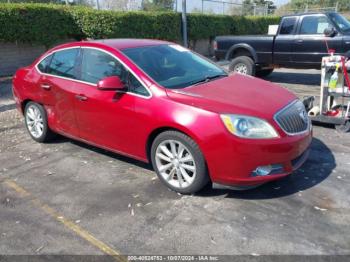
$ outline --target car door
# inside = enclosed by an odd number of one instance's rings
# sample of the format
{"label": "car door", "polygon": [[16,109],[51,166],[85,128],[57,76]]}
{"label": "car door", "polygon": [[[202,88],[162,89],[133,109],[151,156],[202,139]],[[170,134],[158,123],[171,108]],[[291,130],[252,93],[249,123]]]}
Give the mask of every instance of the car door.
{"label": "car door", "polygon": [[301,17],[301,21],[298,27],[298,33],[293,44],[293,54],[292,58],[294,63],[301,66],[306,67],[320,67],[322,57],[328,55],[327,47],[327,43],[329,48],[329,49],[333,49],[337,52],[340,53],[342,49],[342,36],[338,35],[333,37],[328,37],[324,36],[324,29],[328,28],[333,26],[326,15],[321,14],[317,15],[306,15]]}
{"label": "car door", "polygon": [[77,83],[77,97],[75,100],[76,116],[81,138],[100,146],[106,147],[115,151],[118,151],[133,155],[137,155],[134,150],[133,141],[133,130],[142,128],[135,119],[135,104],[137,99],[147,99],[151,94],[143,87],[144,93],[137,94],[130,89],[125,93],[120,93],[110,90],[98,90],[97,85],[98,81],[109,76],[118,76],[126,82],[128,77],[129,73],[115,56],[100,49],[92,48],[82,48],[82,53],[80,71],[80,83]]}
{"label": "car door", "polygon": [[292,47],[291,43],[293,43],[295,38],[295,33],[297,26],[297,17],[285,17],[281,22],[281,23],[278,34],[275,38],[273,54],[274,60],[274,64],[279,65],[284,65],[288,66],[291,63],[292,59]]}
{"label": "car door", "polygon": [[38,84],[42,91],[42,100],[47,110],[49,125],[58,131],[74,137],[78,136],[78,130],[73,107],[74,103],[75,95],[74,87],[75,89],[76,69],[76,64],[79,51],[79,47],[75,47],[57,51],[43,59],[38,65],[37,68],[41,75]]}

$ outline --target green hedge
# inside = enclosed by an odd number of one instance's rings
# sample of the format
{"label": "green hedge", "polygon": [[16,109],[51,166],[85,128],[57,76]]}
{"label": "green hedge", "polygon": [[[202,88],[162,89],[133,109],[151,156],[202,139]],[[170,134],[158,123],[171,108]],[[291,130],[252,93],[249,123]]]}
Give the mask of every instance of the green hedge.
{"label": "green hedge", "polygon": [[268,30],[268,25],[273,24],[278,24],[280,19],[279,17],[270,16],[266,17],[253,17],[233,16],[213,15],[193,14],[188,15],[189,38],[193,40],[211,38],[217,35],[233,35],[256,34],[266,34]]}
{"label": "green hedge", "polygon": [[[85,7],[68,7],[60,5],[32,4],[1,4],[0,9],[0,41],[7,42],[28,42],[42,44],[49,46],[59,41],[69,38],[79,39],[90,38],[153,38],[177,41],[181,41],[181,15],[177,13],[159,12],[127,12],[99,11]],[[188,31],[190,40],[209,39],[217,35],[230,34],[263,34],[267,32],[268,25],[278,23],[279,17],[250,17],[192,14],[188,14]]]}

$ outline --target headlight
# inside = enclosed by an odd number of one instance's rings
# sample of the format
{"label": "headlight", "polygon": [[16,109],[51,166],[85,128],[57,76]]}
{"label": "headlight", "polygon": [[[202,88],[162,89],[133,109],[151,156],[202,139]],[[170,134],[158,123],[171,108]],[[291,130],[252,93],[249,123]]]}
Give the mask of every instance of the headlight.
{"label": "headlight", "polygon": [[274,138],[279,137],[276,131],[269,123],[264,120],[257,118],[248,116],[238,115],[231,115],[221,115],[221,118],[228,131],[237,136],[244,138],[259,139],[270,138]]}

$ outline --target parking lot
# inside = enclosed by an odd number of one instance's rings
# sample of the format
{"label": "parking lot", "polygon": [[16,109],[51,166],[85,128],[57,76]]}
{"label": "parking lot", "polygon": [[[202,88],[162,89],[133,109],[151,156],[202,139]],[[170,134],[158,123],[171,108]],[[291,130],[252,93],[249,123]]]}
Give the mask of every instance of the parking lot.
{"label": "parking lot", "polygon": [[[49,144],[40,144],[33,141],[26,132],[22,118],[16,111],[11,98],[11,84],[9,79],[0,81],[0,255],[41,254],[70,254],[84,255],[115,254],[136,255],[142,254],[181,255],[191,254],[230,255],[268,255],[272,254],[323,255],[350,255],[350,134],[337,133],[331,126],[315,126],[310,158],[302,168],[287,178],[247,191],[214,190],[209,187],[195,195],[186,196],[174,193],[161,184],[150,166],[137,161],[62,137]],[[280,84],[300,96],[319,94],[319,70],[290,70],[280,69],[266,79]]]}

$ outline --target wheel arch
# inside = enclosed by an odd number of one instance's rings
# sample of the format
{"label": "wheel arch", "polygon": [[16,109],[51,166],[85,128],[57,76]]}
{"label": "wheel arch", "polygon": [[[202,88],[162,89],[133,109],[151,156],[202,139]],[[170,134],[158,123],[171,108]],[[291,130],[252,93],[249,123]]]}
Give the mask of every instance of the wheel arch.
{"label": "wheel arch", "polygon": [[23,115],[25,110],[26,105],[30,102],[34,102],[34,101],[30,99],[26,99],[22,101],[20,105],[20,108]]}
{"label": "wheel arch", "polygon": [[[187,130],[183,130],[185,129],[180,127],[166,126],[162,126],[153,130],[149,135],[146,142],[146,149],[145,147],[147,159],[149,163],[152,163],[151,158],[151,151],[152,145],[156,137],[160,134],[166,131],[176,131],[181,133],[189,137],[194,141],[196,142],[199,147],[200,147],[200,143],[199,145],[198,140],[192,133]],[[203,155],[205,159],[205,156],[203,152],[202,152]]]}
{"label": "wheel arch", "polygon": [[230,47],[230,48],[227,53],[225,58],[226,60],[230,60],[236,57],[243,56],[247,56],[251,58],[252,58],[255,63],[257,62],[257,55],[255,50],[250,45],[246,44],[237,44]]}

